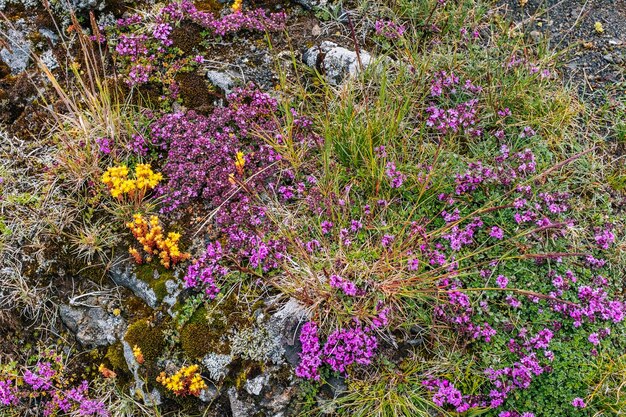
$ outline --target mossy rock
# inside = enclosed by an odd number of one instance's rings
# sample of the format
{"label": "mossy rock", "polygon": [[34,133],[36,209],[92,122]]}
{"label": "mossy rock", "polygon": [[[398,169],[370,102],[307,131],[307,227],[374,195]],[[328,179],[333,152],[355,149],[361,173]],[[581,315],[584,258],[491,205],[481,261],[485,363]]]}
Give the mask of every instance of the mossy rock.
{"label": "mossy rock", "polygon": [[123,346],[121,342],[117,342],[114,344],[109,346],[105,355],[105,359],[109,362],[113,370],[124,372],[128,372],[128,367],[125,359],[123,350]]}
{"label": "mossy rock", "polygon": [[[144,264],[135,266],[135,273],[138,279],[148,284],[155,294],[159,302],[162,302],[164,298],[168,295],[166,283],[169,280],[175,281],[176,279],[171,271],[166,269],[160,264],[155,265],[149,264]],[[156,275],[158,278],[154,279]]]}
{"label": "mossy rock", "polygon": [[223,354],[229,354],[230,348],[227,336],[231,328],[242,328],[250,325],[251,316],[245,311],[241,311],[242,306],[238,303],[236,295],[231,295],[227,298],[222,300],[212,308],[208,309],[205,305],[197,308],[188,321],[180,331],[180,340],[181,346],[186,356],[191,359],[198,359],[211,352]]}
{"label": "mossy rock", "polygon": [[140,349],[146,361],[153,361],[158,358],[166,346],[166,341],[164,337],[163,331],[165,327],[164,323],[157,325],[149,321],[150,320],[141,319],[130,325],[125,336],[125,340],[129,343],[131,347],[138,346]]}

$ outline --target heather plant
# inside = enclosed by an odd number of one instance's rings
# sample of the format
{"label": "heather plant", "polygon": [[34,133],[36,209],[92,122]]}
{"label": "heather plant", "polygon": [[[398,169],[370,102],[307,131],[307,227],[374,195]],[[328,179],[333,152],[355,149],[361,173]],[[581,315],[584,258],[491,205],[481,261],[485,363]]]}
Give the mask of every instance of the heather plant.
{"label": "heather plant", "polygon": [[52,351],[47,351],[42,354],[37,363],[30,367],[19,367],[15,365],[3,366],[0,370],[0,412],[4,407],[27,412],[35,410],[46,416],[64,414],[73,414],[83,416],[98,416],[102,417],[110,415],[104,403],[89,396],[89,385],[87,381],[83,381],[78,385],[72,386],[73,377],[66,372],[63,357]]}
{"label": "heather plant", "polygon": [[[575,107],[557,91],[549,94],[558,98],[551,109],[541,102],[552,74],[548,63],[514,48],[494,63],[479,50],[485,33],[467,28],[459,32],[472,61],[454,55],[451,62],[421,61],[417,52],[400,55],[412,65],[409,69],[388,62],[387,71],[371,70],[337,97],[329,89],[319,121],[325,141],[321,156],[322,166],[315,176],[303,169],[295,177],[299,189],[266,211],[278,228],[270,236],[280,236],[285,244],[283,269],[288,271],[271,282],[283,292],[295,297],[312,311],[312,318],[301,330],[302,353],[296,376],[319,383],[335,372],[348,378],[348,401],[337,400],[347,415],[370,406],[381,415],[405,415],[383,398],[368,397],[363,385],[372,384],[389,369],[400,374],[408,372],[405,361],[425,362],[431,365],[411,374],[412,404],[444,413],[481,413],[492,416],[585,415],[595,407],[585,380],[595,375],[594,362],[603,349],[614,352],[620,349],[624,305],[609,276],[605,254],[616,242],[615,228],[578,210],[573,175],[590,162],[595,148],[584,147],[577,153],[551,142],[566,125]],[[403,360],[390,360],[387,349],[407,349]],[[415,328],[427,329],[418,343],[411,335]],[[497,55],[512,47],[509,43],[488,53]],[[432,19],[442,18],[435,7]]]}

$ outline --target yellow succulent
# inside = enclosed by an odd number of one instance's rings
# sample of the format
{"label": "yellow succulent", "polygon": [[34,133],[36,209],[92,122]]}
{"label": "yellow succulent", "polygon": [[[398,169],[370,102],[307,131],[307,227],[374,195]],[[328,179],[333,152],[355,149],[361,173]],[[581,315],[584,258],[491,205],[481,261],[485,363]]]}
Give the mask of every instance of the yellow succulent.
{"label": "yellow succulent", "polygon": [[134,198],[141,200],[147,191],[156,187],[162,179],[162,174],[153,172],[149,164],[138,164],[135,168],[135,179],[128,178],[130,172],[127,166],[123,165],[115,167],[109,167],[106,172],[102,175],[101,180],[108,187],[112,197],[119,198],[127,194],[130,198]]}
{"label": "yellow succulent", "polygon": [[231,6],[231,10],[234,12],[237,12],[241,10],[242,6],[243,0],[235,0]]}
{"label": "yellow succulent", "polygon": [[594,25],[594,29],[596,33],[600,34],[604,33],[604,29],[602,24],[600,21],[596,21]]}
{"label": "yellow succulent", "polygon": [[207,386],[200,374],[198,365],[192,365],[180,368],[174,375],[170,376],[163,372],[155,379],[162,384],[167,389],[173,392],[177,395],[191,395],[198,396],[202,390],[206,388]]}

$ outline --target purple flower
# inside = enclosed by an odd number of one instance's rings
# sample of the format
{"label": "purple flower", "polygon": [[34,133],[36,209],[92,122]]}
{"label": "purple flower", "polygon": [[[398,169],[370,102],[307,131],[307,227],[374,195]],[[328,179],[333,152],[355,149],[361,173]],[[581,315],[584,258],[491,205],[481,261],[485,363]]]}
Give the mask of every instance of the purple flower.
{"label": "purple flower", "polygon": [[600,344],[600,339],[598,333],[591,333],[588,338],[589,342],[596,346],[599,344]]}
{"label": "purple flower", "polygon": [[573,399],[571,403],[572,405],[573,406],[577,408],[585,408],[586,406],[586,405],[583,399],[579,397],[577,397]]}
{"label": "purple flower", "polygon": [[503,275],[499,275],[496,279],[496,281],[497,285],[501,288],[506,288],[507,284],[508,286],[509,281],[507,277]]}
{"label": "purple flower", "polygon": [[500,228],[496,226],[493,226],[490,231],[490,236],[499,240],[503,239],[504,235],[504,231]]}
{"label": "purple flower", "polygon": [[393,235],[385,234],[381,240],[381,245],[385,248],[386,248],[390,247],[393,242],[395,238]]}
{"label": "purple flower", "polygon": [[332,230],[333,224],[332,222],[328,221],[323,221],[321,224],[321,226],[323,234],[328,234]]}
{"label": "purple flower", "polygon": [[302,345],[302,351],[299,355],[301,360],[295,371],[296,376],[303,378],[317,381],[320,379],[319,368],[322,364],[320,343],[318,333],[317,324],[311,321],[304,324],[299,339]]}

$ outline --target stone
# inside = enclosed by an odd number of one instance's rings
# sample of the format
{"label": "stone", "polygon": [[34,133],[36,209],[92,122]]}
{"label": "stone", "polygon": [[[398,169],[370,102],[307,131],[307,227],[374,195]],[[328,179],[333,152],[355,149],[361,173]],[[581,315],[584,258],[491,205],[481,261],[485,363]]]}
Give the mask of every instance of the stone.
{"label": "stone", "polygon": [[533,40],[536,43],[540,41],[542,37],[542,33],[540,31],[534,30],[530,32],[530,36]]}
{"label": "stone", "polygon": [[244,389],[251,395],[258,396],[261,392],[267,383],[269,378],[269,375],[261,375],[254,378],[246,381],[244,385]]}
{"label": "stone", "polygon": [[219,392],[215,387],[211,386],[206,388],[201,391],[198,397],[201,401],[208,403],[210,403],[217,399],[219,395]]}
{"label": "stone", "polygon": [[148,406],[156,406],[161,404],[162,400],[159,391],[155,388],[150,392],[146,392],[146,384],[143,377],[139,374],[140,365],[136,360],[131,345],[123,339],[120,341],[122,342],[124,357],[127,364],[128,368],[133,374],[134,382],[129,389],[131,397],[136,398],[138,397],[143,400],[144,404]]}
{"label": "stone", "polygon": [[314,8],[323,7],[327,5],[328,1],[329,0],[294,0],[296,4],[300,5],[307,10],[310,10]]}
{"label": "stone", "polygon": [[158,304],[158,299],[153,289],[145,282],[136,277],[130,264],[126,263],[123,263],[110,269],[109,275],[115,284],[125,287],[132,291],[136,296],[140,298],[149,306],[153,308],[156,308]]}
{"label": "stone", "polygon": [[295,299],[291,298],[275,313],[270,318],[267,326],[272,334],[274,334],[283,350],[285,358],[294,368],[300,362],[299,354],[301,351],[301,345],[299,341],[299,329],[304,322],[308,321],[309,315],[308,311]]}
{"label": "stone", "polygon": [[104,308],[97,306],[93,307],[80,305],[80,306],[62,305],[59,307],[60,317],[63,322],[76,336],[76,338],[81,345],[88,347],[94,347],[107,346],[116,342],[122,335],[126,327],[124,320],[120,317],[107,313]]}
{"label": "stone", "polygon": [[0,51],[0,59],[8,65],[12,74],[18,74],[24,71],[28,66],[30,59],[31,50],[32,46],[30,41],[26,39],[24,32],[11,28],[6,33],[8,40],[8,47],[3,47]]}
{"label": "stone", "polygon": [[361,50],[358,55],[355,51],[349,50],[329,41],[323,41],[320,45],[309,48],[303,55],[302,60],[308,66],[317,70],[323,74],[327,82],[334,86],[339,86],[347,77],[356,75],[360,70],[365,68],[371,64],[373,60],[372,56],[368,52]]}
{"label": "stone", "polygon": [[100,2],[97,0],[71,0],[71,4],[76,11],[98,10],[102,10],[105,5],[104,1]]}
{"label": "stone", "polygon": [[231,93],[236,83],[236,79],[233,75],[228,72],[215,71],[209,70],[206,75],[211,84],[220,89],[227,95]]}
{"label": "stone", "polygon": [[247,399],[240,399],[237,391],[234,387],[230,387],[227,392],[230,403],[231,412],[233,417],[248,417],[254,415],[256,410],[255,406],[252,402]]}

